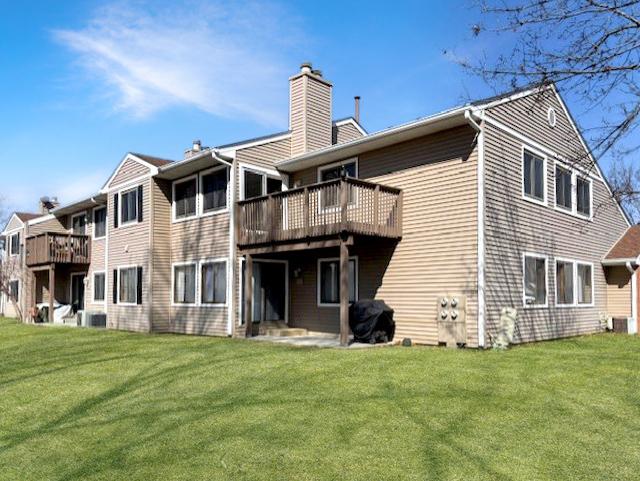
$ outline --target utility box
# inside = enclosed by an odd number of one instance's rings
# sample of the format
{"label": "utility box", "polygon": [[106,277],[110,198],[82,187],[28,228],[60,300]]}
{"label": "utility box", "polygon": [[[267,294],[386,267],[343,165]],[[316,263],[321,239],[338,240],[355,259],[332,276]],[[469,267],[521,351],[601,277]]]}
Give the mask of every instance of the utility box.
{"label": "utility box", "polygon": [[465,295],[445,295],[437,298],[437,308],[438,342],[441,344],[446,344],[447,347],[455,347],[466,344],[467,340],[466,331],[467,300]]}

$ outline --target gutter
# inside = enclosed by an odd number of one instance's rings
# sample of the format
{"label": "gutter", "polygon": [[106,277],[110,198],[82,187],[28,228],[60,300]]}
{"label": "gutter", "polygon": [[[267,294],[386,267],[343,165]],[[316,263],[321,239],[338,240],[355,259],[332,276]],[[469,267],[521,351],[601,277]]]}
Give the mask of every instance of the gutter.
{"label": "gutter", "polygon": [[194,161],[204,158],[209,155],[215,159],[227,165],[228,166],[232,166],[233,158],[222,154],[218,151],[214,149],[210,149],[206,150],[199,154],[180,161],[171,163],[166,165],[159,168],[159,173],[170,171],[174,169],[182,166]]}
{"label": "gutter", "polygon": [[[478,151],[477,162],[477,283],[478,289],[477,293],[478,305],[477,333],[478,337],[478,347],[482,349],[485,345],[486,315],[486,279],[485,272],[486,268],[485,261],[485,247],[486,243],[485,234],[485,199],[484,132],[481,126],[474,117],[476,114],[473,110],[468,109],[464,111],[464,116],[470,126],[476,131],[476,135],[475,139]],[[482,121],[481,115],[478,120]]]}

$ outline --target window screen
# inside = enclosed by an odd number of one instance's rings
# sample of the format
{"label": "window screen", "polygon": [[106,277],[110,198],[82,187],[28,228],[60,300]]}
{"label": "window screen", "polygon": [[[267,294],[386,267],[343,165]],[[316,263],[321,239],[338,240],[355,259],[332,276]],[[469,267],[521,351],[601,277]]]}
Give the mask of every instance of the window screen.
{"label": "window screen", "polygon": [[174,193],[175,215],[176,220],[196,215],[196,206],[197,184],[196,178],[194,178],[189,180],[174,184]]}
{"label": "window screen", "polygon": [[202,292],[201,295],[203,304],[222,304],[226,303],[227,271],[226,266],[226,262],[208,262],[202,264],[201,279]]}
{"label": "window screen", "polygon": [[203,209],[203,213],[211,212],[226,208],[227,204],[227,195],[229,168],[224,168],[202,175],[201,179],[202,183]]}
{"label": "window screen", "polygon": [[[320,304],[339,304],[340,300],[340,286],[339,263],[338,259],[329,261],[320,261]],[[349,302],[356,302],[356,264],[355,259],[349,259]]]}
{"label": "window screen", "polygon": [[138,205],[137,196],[138,192],[137,189],[135,189],[128,191],[121,194],[120,218],[122,224],[136,221],[138,216],[137,215],[137,209]]}
{"label": "window screen", "polygon": [[196,293],[196,268],[195,264],[188,265],[174,266],[174,303],[179,304],[188,304],[195,303]]}
{"label": "window screen", "polygon": [[107,208],[100,208],[93,211],[94,232],[94,236],[97,238],[104,237],[106,234],[106,226]]}
{"label": "window screen", "polygon": [[572,197],[571,193],[572,191],[571,172],[556,166],[555,176],[556,174],[556,205],[562,208],[570,210],[572,209]]}
{"label": "window screen", "polygon": [[557,261],[556,272],[556,301],[558,305],[569,305],[574,303],[574,287],[573,283],[574,273],[574,264],[571,262]]}
{"label": "window screen", "polygon": [[525,196],[539,200],[544,202],[544,159],[535,156],[526,150],[524,153],[523,165],[524,176],[523,180],[524,184],[524,192]]}
{"label": "window screen", "polygon": [[106,288],[105,279],[105,273],[94,273],[94,293],[93,297],[94,301],[105,301],[105,286]]}
{"label": "window screen", "polygon": [[547,301],[546,283],[546,277],[547,273],[546,266],[546,259],[538,257],[526,256],[524,266],[524,293],[526,305],[545,305]]}
{"label": "window screen", "polygon": [[585,264],[578,264],[577,268],[578,282],[578,304],[591,304],[593,300],[592,266]]}
{"label": "window screen", "polygon": [[131,268],[124,268],[119,271],[119,301],[125,303],[137,303],[137,293],[138,289],[137,282],[137,270],[136,266]]}
{"label": "window screen", "polygon": [[577,207],[577,211],[582,214],[588,216],[590,215],[591,205],[591,185],[589,181],[585,179],[578,177],[576,183]]}

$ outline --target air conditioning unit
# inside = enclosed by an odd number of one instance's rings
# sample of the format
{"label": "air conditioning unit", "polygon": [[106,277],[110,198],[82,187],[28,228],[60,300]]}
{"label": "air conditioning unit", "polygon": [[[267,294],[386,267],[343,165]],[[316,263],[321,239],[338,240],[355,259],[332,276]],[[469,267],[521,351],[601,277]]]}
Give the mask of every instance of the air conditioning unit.
{"label": "air conditioning unit", "polygon": [[106,314],[100,312],[82,311],[82,318],[81,325],[84,327],[99,327],[106,328]]}

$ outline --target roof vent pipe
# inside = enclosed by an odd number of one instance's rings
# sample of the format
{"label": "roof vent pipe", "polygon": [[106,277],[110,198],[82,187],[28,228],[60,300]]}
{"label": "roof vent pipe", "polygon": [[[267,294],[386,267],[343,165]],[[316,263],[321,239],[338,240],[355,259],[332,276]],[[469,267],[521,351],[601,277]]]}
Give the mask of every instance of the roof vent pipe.
{"label": "roof vent pipe", "polygon": [[355,106],[354,107],[355,111],[354,115],[356,122],[360,123],[360,96],[355,96],[354,99]]}

